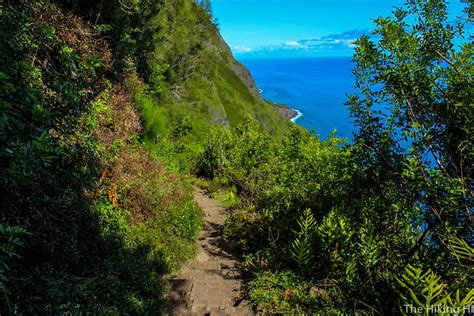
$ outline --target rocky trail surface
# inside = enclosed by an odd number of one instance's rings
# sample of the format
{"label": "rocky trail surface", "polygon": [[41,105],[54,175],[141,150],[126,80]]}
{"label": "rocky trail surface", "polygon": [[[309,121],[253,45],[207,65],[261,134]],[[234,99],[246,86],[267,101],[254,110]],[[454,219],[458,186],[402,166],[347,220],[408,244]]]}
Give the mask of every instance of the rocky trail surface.
{"label": "rocky trail surface", "polygon": [[168,295],[169,305],[169,314],[174,315],[249,315],[253,314],[248,302],[242,299],[244,284],[240,261],[233,253],[233,244],[223,236],[223,228],[227,215],[220,202],[207,196],[202,189],[195,187],[193,192],[195,200],[204,212],[203,229],[199,234],[198,239],[199,244],[196,258],[183,266],[179,274],[172,280],[172,289]]}

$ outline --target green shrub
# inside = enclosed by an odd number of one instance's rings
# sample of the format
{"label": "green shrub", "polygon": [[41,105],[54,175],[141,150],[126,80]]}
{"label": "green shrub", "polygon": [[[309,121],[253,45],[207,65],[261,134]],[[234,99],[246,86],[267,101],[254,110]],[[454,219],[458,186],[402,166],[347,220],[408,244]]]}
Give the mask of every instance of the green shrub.
{"label": "green shrub", "polygon": [[266,271],[257,274],[253,280],[249,282],[249,296],[252,301],[257,304],[257,308],[262,312],[273,314],[305,314],[310,313],[325,303],[327,294],[327,290],[322,288],[313,287],[311,283],[304,278],[298,276],[291,271],[273,272]]}

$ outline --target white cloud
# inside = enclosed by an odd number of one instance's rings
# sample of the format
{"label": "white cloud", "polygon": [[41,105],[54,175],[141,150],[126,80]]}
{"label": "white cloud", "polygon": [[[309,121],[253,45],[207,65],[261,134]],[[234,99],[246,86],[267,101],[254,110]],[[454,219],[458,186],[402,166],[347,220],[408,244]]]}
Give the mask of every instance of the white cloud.
{"label": "white cloud", "polygon": [[333,34],[311,38],[287,41],[280,44],[263,46],[252,48],[244,46],[238,45],[231,47],[235,54],[261,55],[264,56],[265,52],[269,53],[274,52],[280,52],[283,54],[342,54],[352,54],[353,50],[356,46],[354,43],[357,39],[364,34],[370,34],[371,30],[351,30],[337,34]]}
{"label": "white cloud", "polygon": [[235,45],[231,47],[231,48],[234,53],[248,53],[253,51],[253,49],[245,46],[239,45]]}
{"label": "white cloud", "polygon": [[344,39],[338,40],[340,44],[341,43],[347,46],[347,47],[354,48],[356,45],[354,43],[356,40],[356,38],[351,38],[353,39]]}
{"label": "white cloud", "polygon": [[295,47],[300,47],[302,46],[301,43],[300,43],[297,41],[289,41],[285,43],[286,46]]}

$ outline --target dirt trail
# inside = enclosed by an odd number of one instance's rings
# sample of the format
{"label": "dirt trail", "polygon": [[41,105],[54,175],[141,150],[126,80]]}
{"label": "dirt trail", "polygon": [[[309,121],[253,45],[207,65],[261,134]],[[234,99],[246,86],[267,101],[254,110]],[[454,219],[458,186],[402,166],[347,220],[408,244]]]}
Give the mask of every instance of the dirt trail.
{"label": "dirt trail", "polygon": [[243,282],[239,259],[233,255],[233,246],[222,234],[223,226],[227,216],[221,204],[217,201],[208,197],[200,188],[195,187],[193,192],[195,200],[204,212],[204,226],[198,237],[199,244],[196,259],[184,265],[179,274],[173,281],[173,285],[168,297],[170,301],[169,309],[170,315],[249,315],[253,314],[247,302],[241,299],[243,287]]}

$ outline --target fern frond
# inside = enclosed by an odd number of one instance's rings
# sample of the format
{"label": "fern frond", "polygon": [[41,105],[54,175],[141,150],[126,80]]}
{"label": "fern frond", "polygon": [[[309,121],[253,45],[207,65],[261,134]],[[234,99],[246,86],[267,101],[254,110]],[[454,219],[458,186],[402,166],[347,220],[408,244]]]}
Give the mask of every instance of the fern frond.
{"label": "fern frond", "polygon": [[316,223],[316,221],[310,209],[306,209],[300,217],[298,218],[297,223],[299,227],[300,233],[305,234],[309,233],[314,227]]}
{"label": "fern frond", "polygon": [[[452,294],[447,291],[448,287],[446,283],[442,282],[441,278],[438,276],[430,269],[424,272],[421,268],[418,268],[408,265],[403,274],[396,277],[395,279],[402,289],[400,293],[401,302],[403,306],[416,306],[424,308],[429,308],[430,306],[447,307],[458,307],[462,309],[468,306],[474,305],[474,289],[471,289],[461,300],[461,294],[459,290],[454,295],[455,298],[453,302]],[[402,313],[405,313],[401,307]]]}
{"label": "fern frond", "polygon": [[298,265],[302,267],[306,267],[309,263],[312,258],[311,245],[308,239],[307,238],[303,238],[301,239],[297,238],[292,242],[290,250],[290,254],[292,258]]}
{"label": "fern frond", "polygon": [[456,293],[456,298],[455,305],[461,307],[474,305],[474,288],[470,290],[462,300],[460,298],[460,292],[459,289]]}
{"label": "fern frond", "polygon": [[474,263],[474,248],[470,245],[464,240],[460,238],[452,236],[447,236],[447,248],[450,250],[451,254],[459,260],[466,260],[472,263]]}
{"label": "fern frond", "polygon": [[313,216],[310,209],[306,209],[297,221],[298,227],[298,231],[295,232],[296,236],[295,240],[291,243],[289,251],[291,258],[303,269],[307,270],[310,262],[313,256],[311,244],[311,233],[317,223]]}

